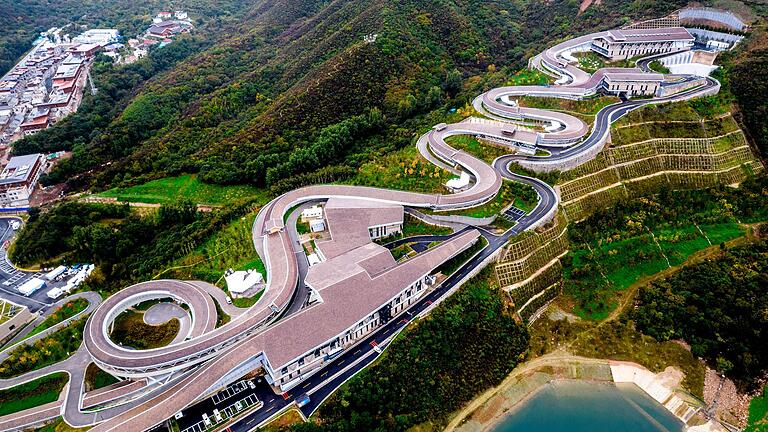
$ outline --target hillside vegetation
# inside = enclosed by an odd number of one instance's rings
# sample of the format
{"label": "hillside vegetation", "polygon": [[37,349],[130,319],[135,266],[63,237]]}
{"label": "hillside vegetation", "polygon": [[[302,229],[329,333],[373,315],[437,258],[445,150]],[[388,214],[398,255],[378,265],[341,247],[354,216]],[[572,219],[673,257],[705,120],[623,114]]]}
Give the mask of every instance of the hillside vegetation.
{"label": "hillside vegetation", "polygon": [[585,220],[569,227],[571,250],[563,260],[564,270],[564,292],[574,307],[574,312],[584,318],[603,320],[616,306],[623,291],[643,276],[649,276],[672,266],[679,265],[693,253],[712,245],[717,245],[745,234],[741,224],[768,220],[768,208],[765,204],[768,192],[768,178],[760,177],[746,181],[739,189],[724,186],[703,190],[664,191],[658,194],[618,203],[612,207],[596,212]]}
{"label": "hillside vegetation", "polygon": [[[114,104],[126,109],[101,112],[85,106],[68,123],[100,121],[97,129],[72,131],[64,140],[50,132],[18,144],[17,154],[62,146],[75,149],[73,158],[60,164],[46,182],[68,181],[72,187],[126,187],[161,177],[197,172],[204,182],[221,184],[250,183],[284,190],[286,180],[291,187],[321,181],[336,181],[351,177],[354,169],[373,155],[408,146],[415,134],[435,123],[424,120],[424,113],[463,105],[482,88],[505,82],[509,72],[523,66],[527,58],[556,40],[591,30],[619,25],[631,18],[662,14],[683,3],[655,1],[641,3],[607,1],[579,16],[574,2],[533,0],[496,2],[441,0],[407,0],[394,4],[383,1],[261,1],[254,4],[244,20],[222,32],[222,41],[145,82],[135,97],[121,98]],[[464,77],[488,72],[484,78],[465,87]],[[368,34],[377,34],[374,42],[362,40]]]}
{"label": "hillside vegetation", "polygon": [[637,308],[633,311],[632,316],[641,331],[659,340],[683,339],[691,345],[691,351],[695,356],[705,358],[712,367],[734,378],[743,388],[753,390],[768,367],[768,349],[762,336],[768,331],[768,279],[768,245],[762,241],[751,245],[725,250],[714,259],[686,267],[672,277],[650,284],[639,291]]}

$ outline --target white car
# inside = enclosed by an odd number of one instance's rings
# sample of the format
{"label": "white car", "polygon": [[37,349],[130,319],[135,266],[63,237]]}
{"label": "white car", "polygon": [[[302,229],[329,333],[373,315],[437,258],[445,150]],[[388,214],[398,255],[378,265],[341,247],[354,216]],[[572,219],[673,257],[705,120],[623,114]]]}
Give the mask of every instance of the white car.
{"label": "white car", "polygon": [[208,416],[207,414],[203,413],[202,417],[203,419],[204,424],[208,427],[209,427],[212,425],[212,421],[211,420]]}
{"label": "white car", "polygon": [[219,409],[214,409],[213,413],[215,418],[217,422],[222,422],[223,420],[223,418],[221,414],[218,410]]}
{"label": "white car", "polygon": [[248,381],[248,387],[252,389],[255,389],[256,387],[252,380],[248,380],[247,383]]}

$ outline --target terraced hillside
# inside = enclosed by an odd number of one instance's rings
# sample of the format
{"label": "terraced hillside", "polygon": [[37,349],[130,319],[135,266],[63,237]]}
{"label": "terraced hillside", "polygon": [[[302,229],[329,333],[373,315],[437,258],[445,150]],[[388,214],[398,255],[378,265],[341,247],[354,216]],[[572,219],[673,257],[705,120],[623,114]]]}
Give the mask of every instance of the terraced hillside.
{"label": "terraced hillside", "polygon": [[[611,141],[595,158],[574,169],[560,173],[555,186],[561,197],[560,216],[549,226],[512,238],[497,260],[495,274],[499,284],[507,292],[516,312],[524,320],[536,319],[537,311],[560,293],[564,278],[569,298],[575,298],[574,312],[593,319],[602,317],[617,304],[609,297],[624,290],[638,278],[678,264],[695,251],[745,234],[732,213],[737,211],[742,221],[761,221],[764,217],[754,214],[753,202],[741,204],[722,193],[704,194],[709,199],[721,194],[721,205],[693,207],[681,213],[673,209],[666,219],[657,221],[651,216],[659,205],[651,195],[679,190],[705,189],[725,185],[736,185],[763,175],[765,169],[748,144],[745,134],[733,117],[729,94],[724,94],[699,100],[645,107],[632,112],[611,126]],[[616,221],[615,233],[609,227],[595,242],[584,238],[585,225],[600,224],[605,211],[611,213],[619,203],[634,209],[636,199],[646,200],[647,214],[638,210]],[[570,235],[567,226],[575,223],[578,230]],[[634,262],[633,271],[626,271],[627,262]],[[755,195],[747,191],[741,194]]]}
{"label": "terraced hillside", "polygon": [[[563,210],[570,221],[582,220],[592,212],[613,205],[619,200],[658,192],[662,189],[706,188],[721,184],[735,184],[763,171],[763,166],[753,155],[742,131],[728,112],[708,118],[684,119],[688,116],[697,114],[686,103],[674,108],[677,114],[672,121],[651,120],[661,112],[671,112],[666,108],[651,108],[639,110],[612,129],[613,145],[603,151],[593,160],[575,169],[562,174],[559,184]],[[652,119],[643,121],[643,116]]]}

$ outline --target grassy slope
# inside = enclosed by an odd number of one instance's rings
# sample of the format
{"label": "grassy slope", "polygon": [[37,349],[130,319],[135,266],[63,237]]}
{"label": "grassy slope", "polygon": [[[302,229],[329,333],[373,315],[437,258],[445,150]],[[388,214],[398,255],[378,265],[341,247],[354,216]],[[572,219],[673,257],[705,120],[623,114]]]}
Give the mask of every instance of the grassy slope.
{"label": "grassy slope", "polygon": [[749,416],[748,425],[744,432],[765,432],[768,428],[768,387],[763,389],[763,394],[759,397],[752,399],[749,409]]}
{"label": "grassy slope", "polygon": [[174,278],[203,280],[212,283],[218,283],[223,287],[222,275],[229,268],[236,270],[256,269],[266,277],[265,268],[254,249],[251,230],[256,213],[251,213],[232,222],[209,238],[198,247],[176,262],[172,273]]}
{"label": "grassy slope", "polygon": [[143,184],[122,188],[114,188],[97,194],[103,197],[114,197],[121,201],[163,204],[184,199],[193,201],[198,204],[223,205],[245,199],[264,199],[265,195],[264,191],[249,185],[222,186],[202,183],[196,175],[182,175],[175,177],[171,177],[150,181]]}
{"label": "grassy slope", "polygon": [[0,390],[0,416],[17,412],[55,401],[58,399],[60,393],[68,379],[67,375],[63,373],[51,374],[21,385],[4,390]]}

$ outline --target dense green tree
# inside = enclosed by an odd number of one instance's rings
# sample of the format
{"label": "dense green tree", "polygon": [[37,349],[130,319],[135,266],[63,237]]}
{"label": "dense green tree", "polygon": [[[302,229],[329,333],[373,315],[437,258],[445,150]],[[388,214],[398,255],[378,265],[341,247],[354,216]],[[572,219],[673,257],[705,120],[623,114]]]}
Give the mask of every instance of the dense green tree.
{"label": "dense green tree", "polygon": [[683,339],[690,344],[694,355],[705,358],[711,367],[734,378],[741,387],[751,390],[768,368],[768,347],[763,338],[768,332],[768,245],[764,241],[752,244],[722,251],[719,256],[701,263],[687,266],[673,276],[641,288],[638,295],[638,305],[631,315],[640,330],[658,340]]}

